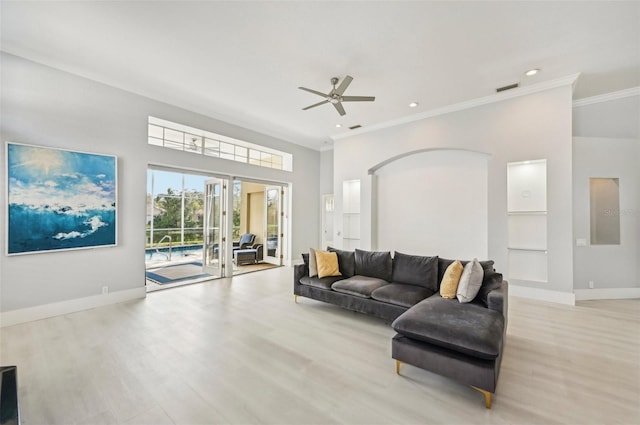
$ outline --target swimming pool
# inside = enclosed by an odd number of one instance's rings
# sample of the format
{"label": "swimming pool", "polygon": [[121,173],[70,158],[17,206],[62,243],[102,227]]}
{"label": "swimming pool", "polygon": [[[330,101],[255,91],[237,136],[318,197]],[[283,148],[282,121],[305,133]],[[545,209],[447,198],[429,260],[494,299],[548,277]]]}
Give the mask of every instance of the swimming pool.
{"label": "swimming pool", "polygon": [[[201,245],[184,245],[182,246],[173,246],[171,249],[171,260],[187,257],[201,257],[203,246]],[[163,247],[161,248],[147,248],[145,251],[145,261],[158,260],[168,260],[169,247]]]}

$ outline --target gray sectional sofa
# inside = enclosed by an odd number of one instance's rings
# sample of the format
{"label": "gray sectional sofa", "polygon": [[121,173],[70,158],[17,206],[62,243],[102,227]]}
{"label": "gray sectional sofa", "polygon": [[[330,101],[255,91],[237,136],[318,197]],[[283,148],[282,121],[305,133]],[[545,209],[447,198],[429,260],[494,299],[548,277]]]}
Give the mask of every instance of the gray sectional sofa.
{"label": "gray sectional sofa", "polygon": [[484,273],[481,287],[476,297],[470,302],[442,298],[439,293],[440,284],[447,268],[454,261],[445,258],[409,255],[396,252],[392,258],[391,252],[378,252],[359,250],[349,251],[327,248],[337,254],[340,276],[309,277],[308,255],[303,254],[304,264],[294,265],[294,295],[297,302],[300,296],[334,304],[347,309],[375,316],[388,321],[397,333],[392,340],[392,356],[396,361],[396,372],[400,373],[401,364],[406,363],[445,376],[476,389],[484,394],[486,407],[491,408],[491,396],[495,391],[501,363],[507,324],[508,283],[493,269],[493,261],[480,261]]}

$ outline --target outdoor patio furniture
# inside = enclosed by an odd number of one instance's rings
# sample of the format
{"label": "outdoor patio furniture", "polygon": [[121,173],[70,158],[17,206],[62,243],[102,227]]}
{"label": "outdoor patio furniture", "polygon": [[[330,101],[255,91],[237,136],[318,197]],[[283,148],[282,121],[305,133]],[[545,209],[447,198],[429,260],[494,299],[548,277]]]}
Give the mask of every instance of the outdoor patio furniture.
{"label": "outdoor patio furniture", "polygon": [[233,242],[233,250],[235,254],[235,251],[244,249],[251,248],[254,243],[255,239],[255,234],[250,233],[246,233],[241,235],[240,240],[237,242]]}
{"label": "outdoor patio furniture", "polygon": [[261,262],[263,259],[263,244],[256,244],[251,246],[251,248],[239,249],[234,251],[234,262],[238,265],[242,265],[255,264]]}

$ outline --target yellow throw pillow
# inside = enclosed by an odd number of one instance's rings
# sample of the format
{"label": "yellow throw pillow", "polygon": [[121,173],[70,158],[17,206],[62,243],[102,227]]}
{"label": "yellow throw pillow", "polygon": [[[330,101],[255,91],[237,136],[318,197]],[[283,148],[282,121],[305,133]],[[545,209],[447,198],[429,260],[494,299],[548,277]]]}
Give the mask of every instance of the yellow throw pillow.
{"label": "yellow throw pillow", "polygon": [[[339,269],[338,258],[336,252],[330,252],[318,250],[315,250],[316,258],[317,265],[318,277],[321,278],[329,276],[341,276]],[[455,298],[455,292],[454,295]]]}
{"label": "yellow throw pillow", "polygon": [[454,299],[456,297],[458,285],[464,268],[459,260],[457,260],[448,266],[442,279],[440,289],[440,294],[442,298]]}

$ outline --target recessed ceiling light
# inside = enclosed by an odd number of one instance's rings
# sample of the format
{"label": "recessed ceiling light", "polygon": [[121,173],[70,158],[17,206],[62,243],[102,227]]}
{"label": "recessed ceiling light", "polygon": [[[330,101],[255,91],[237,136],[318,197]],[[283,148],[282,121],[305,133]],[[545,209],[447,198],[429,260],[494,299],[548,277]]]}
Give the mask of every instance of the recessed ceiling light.
{"label": "recessed ceiling light", "polygon": [[532,76],[537,74],[540,70],[541,69],[532,69],[525,72],[526,77],[527,76]]}
{"label": "recessed ceiling light", "polygon": [[342,124],[339,124],[339,123],[334,126],[337,128],[341,128],[342,126]]}
{"label": "recessed ceiling light", "polygon": [[414,108],[418,106],[420,104],[417,102],[411,102],[408,106],[412,108]]}

